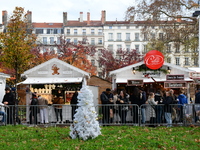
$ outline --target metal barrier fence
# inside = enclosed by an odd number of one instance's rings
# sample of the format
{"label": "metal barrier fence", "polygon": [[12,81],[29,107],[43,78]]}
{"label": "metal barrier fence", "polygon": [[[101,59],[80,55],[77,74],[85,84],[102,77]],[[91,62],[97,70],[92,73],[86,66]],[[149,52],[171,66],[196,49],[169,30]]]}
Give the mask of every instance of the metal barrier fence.
{"label": "metal barrier fence", "polygon": [[[180,105],[176,104],[170,105],[151,105],[147,104],[139,106],[132,104],[125,104],[121,105],[115,104],[110,104],[104,105],[100,104],[95,107],[96,111],[98,115],[98,120],[100,124],[104,126],[111,125],[121,125],[144,126],[148,126],[152,127],[159,126],[187,126],[192,124],[195,125],[200,125],[200,104],[194,104]],[[10,124],[15,125],[19,124],[30,125],[39,125],[43,124],[50,125],[70,125],[73,121],[73,117],[76,111],[77,105],[51,105],[45,106],[41,105],[37,106],[32,106],[20,105],[14,106],[14,105],[7,108],[3,108],[5,109],[0,112],[5,112],[6,116],[5,124]],[[0,114],[0,121],[2,118],[1,113]]]}

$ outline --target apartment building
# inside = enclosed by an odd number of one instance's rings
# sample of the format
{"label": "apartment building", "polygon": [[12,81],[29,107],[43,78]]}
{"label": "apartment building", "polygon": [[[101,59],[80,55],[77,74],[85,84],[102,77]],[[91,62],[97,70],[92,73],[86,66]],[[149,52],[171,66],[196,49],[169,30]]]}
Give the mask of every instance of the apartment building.
{"label": "apartment building", "polygon": [[[127,50],[135,49],[141,54],[145,54],[148,50],[147,48],[148,40],[145,36],[141,31],[144,26],[144,22],[131,20],[129,21],[117,21],[119,20],[111,21],[106,21],[106,12],[107,11],[103,10],[99,20],[90,20],[90,14],[91,13],[87,12],[87,20],[83,20],[83,12],[80,12],[79,20],[68,20],[67,12],[63,12],[63,21],[59,23],[45,23],[32,22],[32,13],[30,10],[28,13],[28,17],[29,21],[33,26],[33,33],[37,34],[37,43],[45,45],[41,52],[45,52],[47,50],[53,50],[57,53],[59,53],[55,46],[55,42],[60,43],[59,39],[60,35],[64,35],[69,42],[78,43],[78,41],[82,41],[84,45],[85,44],[96,47],[98,51],[99,51],[95,57],[91,58],[93,65],[97,66],[99,74],[101,74],[101,69],[98,64],[98,58],[101,54],[101,49],[105,48],[111,50],[115,54],[118,49]],[[198,57],[194,57],[191,50],[185,51],[181,45],[174,48],[173,43],[169,43],[166,47],[166,51],[167,57],[165,57],[165,61],[183,67],[198,67]],[[7,20],[7,12],[3,10],[3,23],[2,27],[0,25],[0,30],[2,30],[3,26],[6,26]],[[158,37],[162,35],[162,29],[159,29],[157,33],[151,35]]]}

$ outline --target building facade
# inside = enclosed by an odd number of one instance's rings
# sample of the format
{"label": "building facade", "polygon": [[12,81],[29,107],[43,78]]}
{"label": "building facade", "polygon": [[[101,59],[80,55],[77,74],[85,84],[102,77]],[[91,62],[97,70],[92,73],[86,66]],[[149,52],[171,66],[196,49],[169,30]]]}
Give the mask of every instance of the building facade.
{"label": "building facade", "polygon": [[[101,49],[105,48],[111,50],[115,54],[118,49],[127,50],[136,49],[140,54],[144,54],[148,51],[152,49],[147,49],[148,39],[142,32],[142,28],[144,28],[144,22],[131,20],[129,21],[117,21],[119,20],[111,21],[106,21],[106,12],[104,9],[101,13],[101,18],[98,20],[90,20],[90,12],[87,13],[87,20],[83,20],[83,12],[80,12],[80,17],[76,20],[68,20],[67,12],[63,12],[63,21],[59,23],[44,23],[32,22],[32,12],[28,10],[28,17],[29,21],[33,26],[33,33],[37,34],[37,44],[46,45],[40,50],[43,52],[50,50],[59,53],[55,46],[55,43],[60,43],[60,36],[65,36],[66,40],[75,44],[80,41],[84,44],[88,46],[95,46],[98,52],[94,57],[90,58],[93,65],[97,66],[98,70],[98,73],[101,77],[101,68],[98,62],[98,56],[101,56]],[[174,47],[173,43],[169,43],[166,47],[165,52],[166,56],[164,61],[183,67],[198,67],[198,54],[193,56],[193,52],[189,49],[185,50],[183,46]],[[7,23],[7,11],[2,11],[2,25],[0,25],[0,32],[2,32],[5,27]],[[159,38],[163,34],[161,28],[155,30],[159,31],[151,35]],[[181,23],[179,19],[177,22]],[[151,29],[154,30],[155,28]]]}

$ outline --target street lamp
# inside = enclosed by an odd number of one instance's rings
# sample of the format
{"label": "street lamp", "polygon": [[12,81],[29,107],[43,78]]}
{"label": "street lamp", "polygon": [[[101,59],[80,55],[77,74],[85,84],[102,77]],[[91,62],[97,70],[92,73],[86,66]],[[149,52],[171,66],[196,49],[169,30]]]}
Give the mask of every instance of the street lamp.
{"label": "street lamp", "polygon": [[[198,44],[198,56],[199,68],[200,66],[200,11],[196,11],[193,13],[193,17],[197,17],[199,25],[199,30],[198,41],[199,39]],[[198,3],[199,5],[199,2]]]}

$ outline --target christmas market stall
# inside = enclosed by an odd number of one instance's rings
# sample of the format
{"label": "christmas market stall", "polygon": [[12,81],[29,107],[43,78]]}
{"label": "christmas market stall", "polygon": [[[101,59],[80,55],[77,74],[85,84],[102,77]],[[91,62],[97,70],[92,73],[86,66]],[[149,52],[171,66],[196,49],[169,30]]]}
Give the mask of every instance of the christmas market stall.
{"label": "christmas market stall", "polygon": [[[184,89],[187,94],[188,98],[190,98],[191,91],[195,90],[194,89],[192,85],[194,81],[194,80],[190,78],[190,72],[194,72],[194,71],[187,68],[184,68],[170,63],[164,62],[164,58],[162,54],[159,51],[153,50],[149,52],[150,54],[147,53],[144,59],[145,60],[135,64],[134,64],[112,71],[109,73],[112,78],[112,89],[116,89],[119,91],[123,89],[125,89],[130,95],[134,87],[141,87],[145,90],[147,94],[150,92],[157,92],[157,90],[166,90],[173,89],[175,92],[175,94],[178,94],[180,89]],[[151,52],[154,51],[154,53]]]}
{"label": "christmas market stall", "polygon": [[29,106],[31,98],[33,92],[35,92],[48,100],[49,108],[49,122],[53,122],[56,121],[55,114],[54,110],[51,105],[55,95],[56,96],[59,92],[61,94],[64,100],[63,107],[62,106],[63,120],[66,121],[71,121],[71,111],[70,102],[72,97],[75,92],[75,91],[79,91],[81,89],[82,85],[83,78],[89,78],[90,74],[82,70],[67,63],[56,58],[53,58],[48,61],[41,64],[29,70],[26,71],[21,75],[27,79],[18,84],[19,97],[21,97],[21,100],[25,99],[27,108],[26,112],[27,112],[26,120],[28,123],[29,117],[28,118],[29,111],[28,106]]}

